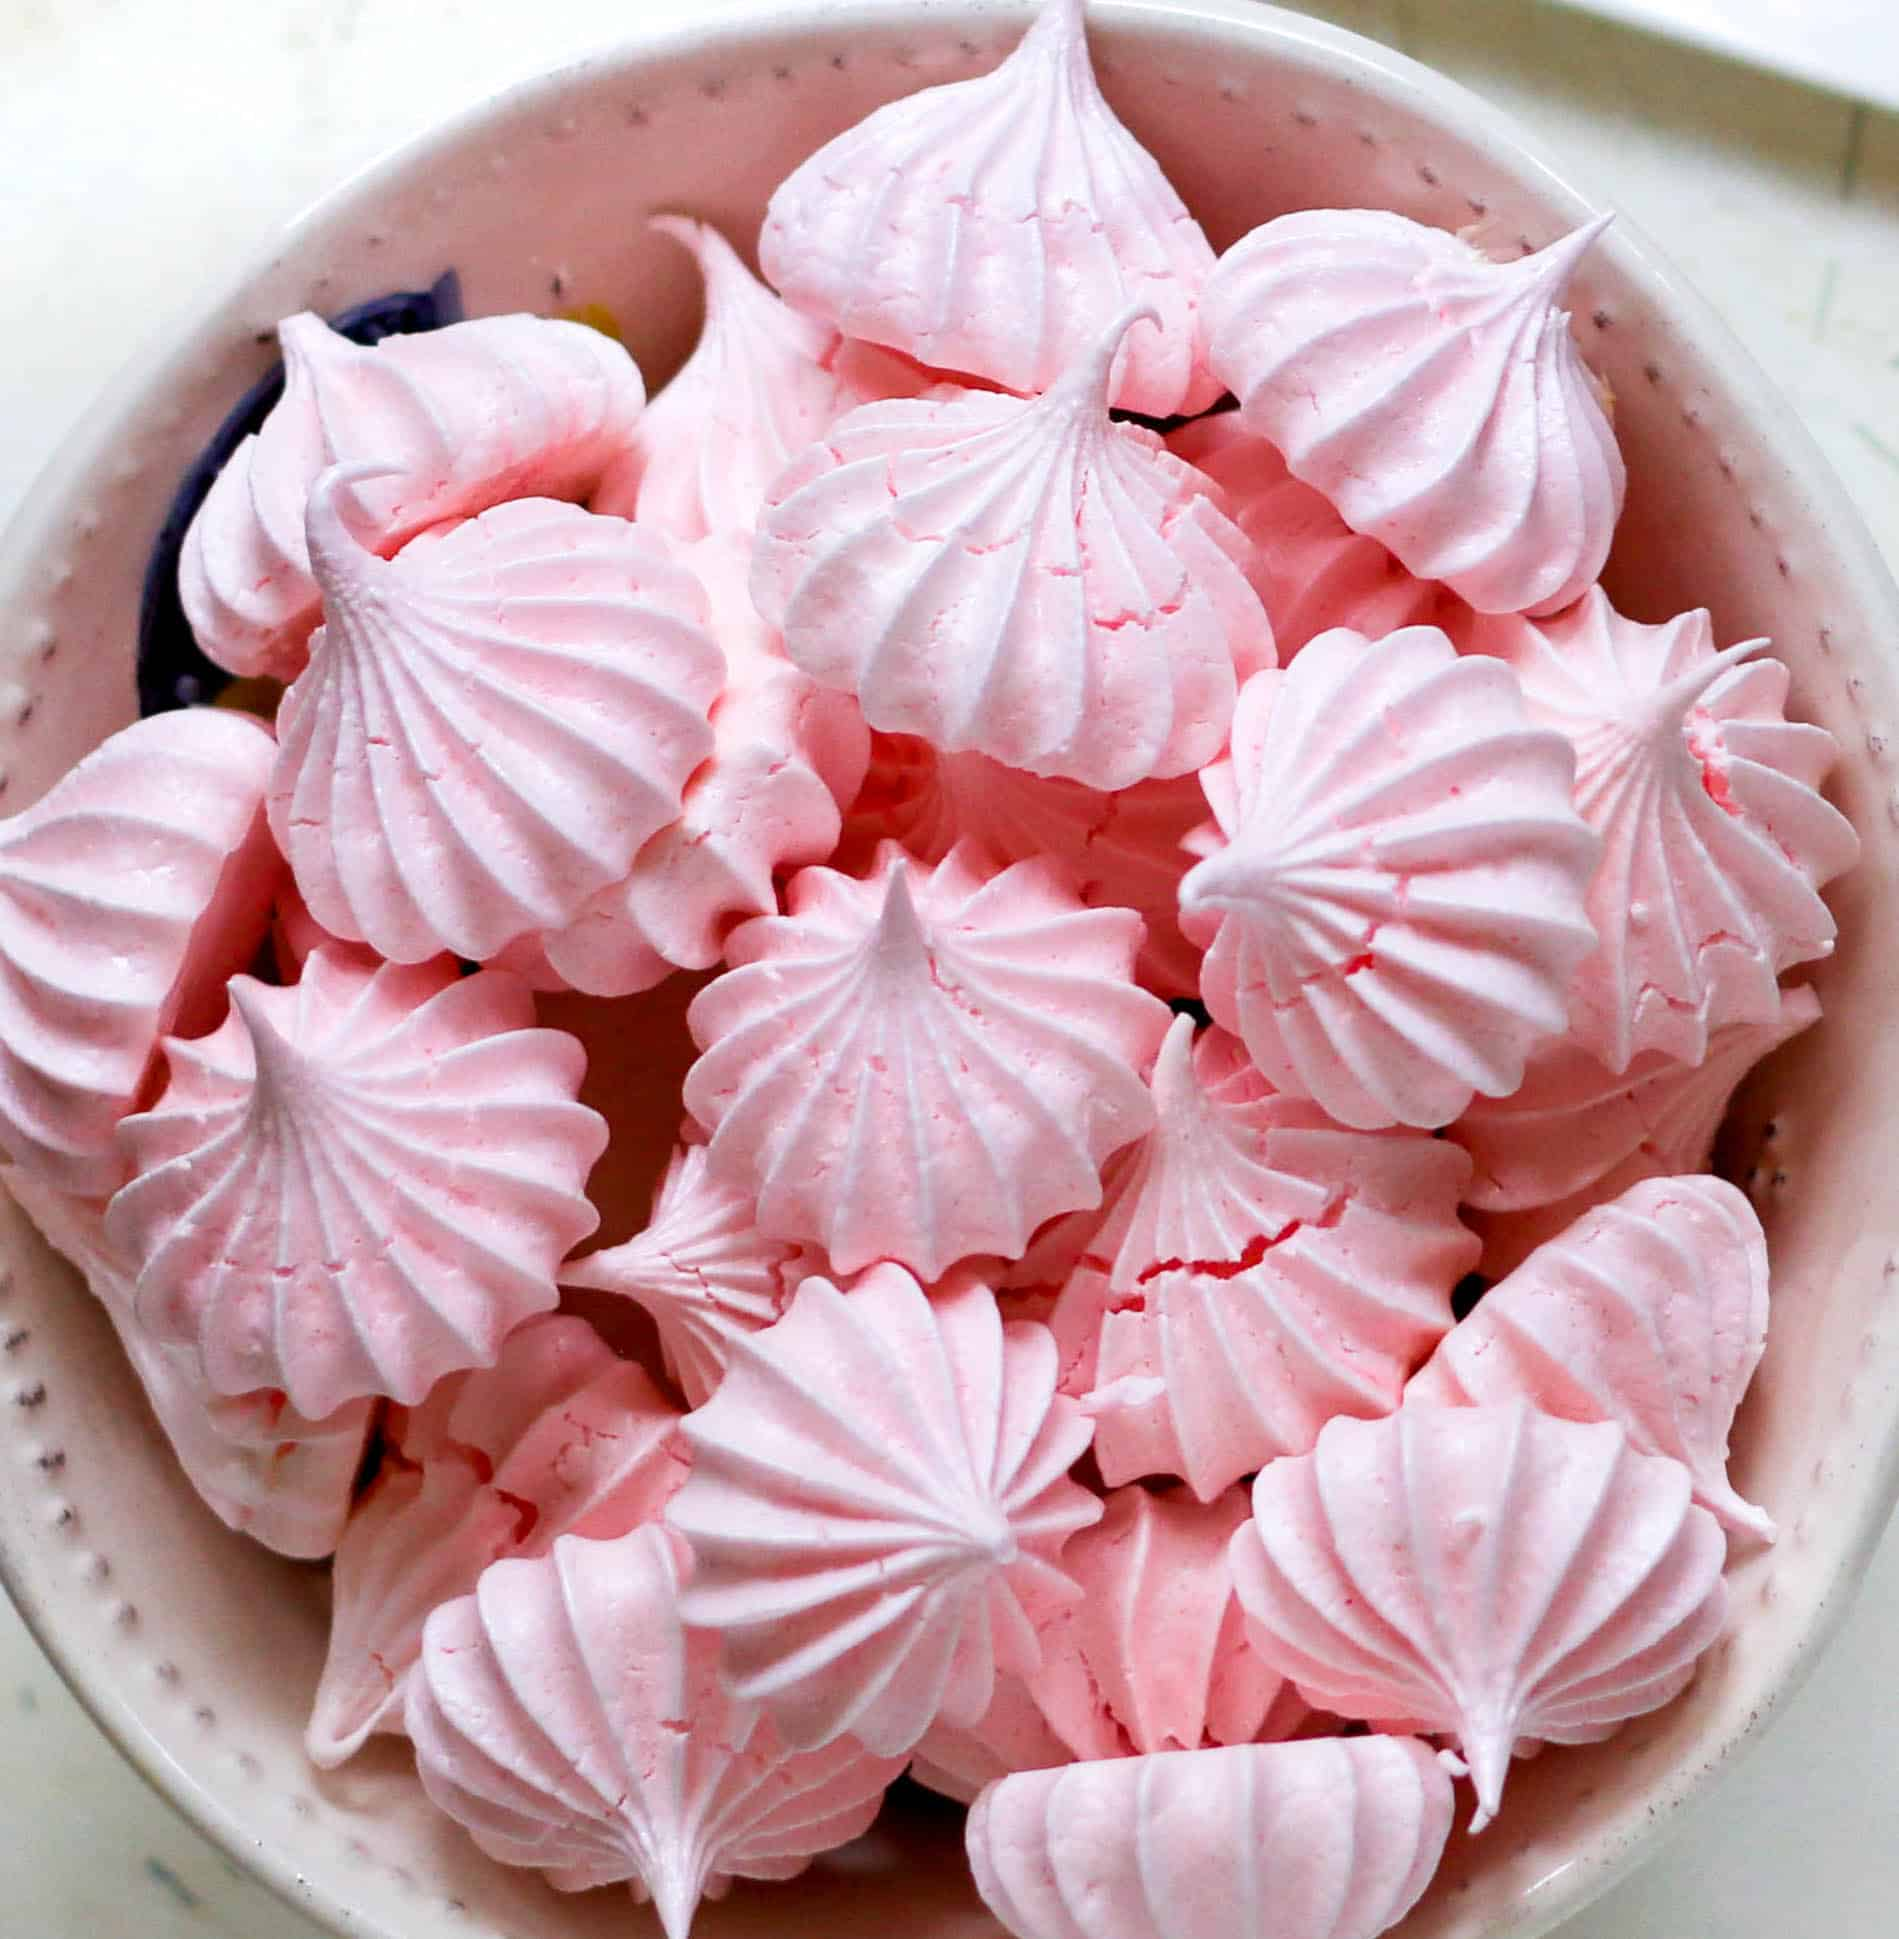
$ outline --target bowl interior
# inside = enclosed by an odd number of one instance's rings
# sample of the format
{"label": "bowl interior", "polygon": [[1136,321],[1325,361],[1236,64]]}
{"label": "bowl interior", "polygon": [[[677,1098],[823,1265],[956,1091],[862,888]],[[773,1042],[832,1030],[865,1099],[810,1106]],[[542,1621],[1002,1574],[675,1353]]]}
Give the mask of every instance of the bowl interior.
{"label": "bowl interior", "polygon": [[[1646,618],[1707,604],[1724,642],[1765,633],[1795,669],[1795,709],[1840,739],[1839,799],[1866,838],[1866,860],[1835,897],[1843,946],[1816,977],[1827,1018],[1751,1082],[1723,1147],[1767,1220],[1777,1277],[1771,1346],[1737,1436],[1739,1485],[1776,1515],[1783,1540],[1734,1569],[1736,1622],[1684,1700],[1600,1746],[1519,1765],[1499,1822],[1475,1841],[1458,1834],[1408,1939],[1528,1939],[1607,1885],[1782,1699],[1836,1618],[1891,1502],[1899,1405],[1899,1205],[1888,1189],[1887,1099],[1899,1088],[1899,1009],[1875,937],[1899,932],[1899,800],[1890,763],[1899,597],[1817,453],[1737,347],[1620,224],[1579,276],[1573,305],[1584,350],[1613,387],[1632,485],[1609,585],[1624,609]],[[275,319],[460,272],[470,313],[608,311],[652,379],[676,365],[696,326],[697,298],[683,251],[644,230],[647,213],[685,209],[749,246],[772,185],[819,142],[888,97],[992,66],[1026,17],[1012,4],[839,5],[807,0],[601,57],[504,96],[377,168],[322,206],[185,338],[133,373],[78,432],[0,550],[0,810],[22,807],[133,710],[132,644],[142,563],[177,476],[228,406],[270,360]],[[534,1877],[494,1868],[425,1804],[401,1746],[384,1742],[332,1777],[307,1767],[298,1740],[324,1646],[325,1576],[267,1555],[215,1524],[167,1458],[101,1314],[9,1205],[0,1204],[0,1564],[29,1621],[126,1752],[228,1850],[341,1931],[414,1939],[658,1931],[614,1892],[560,1901]],[[1392,207],[1500,248],[1549,239],[1587,212],[1503,120],[1442,79],[1337,30],[1240,0],[1093,8],[1096,61],[1114,104],[1158,156],[1218,246],[1286,208],[1350,203]],[[706,1939],[819,1928],[835,1938],[993,1934],[960,1862],[960,1813],[920,1796],[792,1886],[740,1889],[701,1916]]]}

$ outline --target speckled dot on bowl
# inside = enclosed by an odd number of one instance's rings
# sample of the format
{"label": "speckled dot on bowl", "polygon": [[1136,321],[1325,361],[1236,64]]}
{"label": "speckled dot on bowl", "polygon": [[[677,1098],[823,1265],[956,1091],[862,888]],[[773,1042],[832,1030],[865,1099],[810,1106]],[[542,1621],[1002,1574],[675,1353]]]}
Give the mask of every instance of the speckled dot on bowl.
{"label": "speckled dot on bowl", "polygon": [[[1723,1140],[1726,1167],[1752,1189],[1769,1231],[1777,1283],[1770,1350],[1737,1432],[1736,1483],[1781,1523],[1782,1542],[1735,1567],[1736,1624],[1683,1700],[1594,1749],[1548,1754],[1516,1770],[1503,1814],[1479,1839],[1455,1834],[1441,1877],[1402,1930],[1408,1939],[1531,1939],[1651,1851],[1677,1809],[1733,1758],[1783,1701],[1838,1622],[1899,1483],[1899,1129],[1899,1002],[1887,939],[1899,932],[1898,595],[1857,518],[1805,435],[1723,327],[1618,223],[1579,276],[1573,302],[1584,350],[1613,386],[1632,487],[1608,584],[1643,619],[1707,603],[1725,640],[1768,633],[1795,670],[1795,710],[1833,730],[1845,755],[1836,793],[1866,839],[1865,862],[1837,891],[1841,951],[1817,978],[1827,1017],[1752,1081]],[[648,212],[683,208],[749,240],[772,184],[819,142],[892,95],[989,67],[1024,24],[1019,4],[835,4],[803,0],[631,46],[503,95],[380,165],[310,215],[213,311],[130,377],[76,432],[0,550],[0,812],[22,807],[133,712],[140,570],[181,472],[269,360],[276,318],[460,273],[468,310],[610,311],[650,376],[673,367],[690,339],[698,306],[684,254],[643,228]],[[306,1768],[298,1741],[323,1650],[324,1576],[271,1558],[215,1524],[171,1465],[98,1311],[7,1205],[0,1209],[0,1566],[28,1619],[97,1718],[145,1773],[228,1851],[336,1931],[385,1939],[562,1939],[657,1930],[620,1892],[570,1900],[488,1863],[427,1805],[396,1743],[328,1777]],[[1345,203],[1384,205],[1503,246],[1547,240],[1590,212],[1507,121],[1440,77],[1344,33],[1243,0],[1099,1],[1091,30],[1105,89],[1221,244],[1288,207]],[[820,1930],[830,1939],[973,1939],[996,1931],[966,1882],[958,1812],[916,1805],[789,1887],[743,1887],[701,1916],[706,1939]]]}

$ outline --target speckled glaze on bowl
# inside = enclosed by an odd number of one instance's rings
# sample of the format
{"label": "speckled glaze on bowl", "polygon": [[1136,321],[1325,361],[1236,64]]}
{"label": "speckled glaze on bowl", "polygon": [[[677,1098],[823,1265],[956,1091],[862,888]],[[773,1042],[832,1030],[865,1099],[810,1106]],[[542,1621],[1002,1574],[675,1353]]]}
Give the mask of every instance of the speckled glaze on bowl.
{"label": "speckled glaze on bowl", "polygon": [[[1403,1930],[1408,1939],[1532,1939],[1631,1868],[1782,1703],[1837,1624],[1899,1485],[1899,1129],[1899,985],[1881,940],[1899,932],[1899,797],[1893,772],[1899,594],[1813,445],[1721,324],[1619,223],[1580,275],[1574,308],[1585,351],[1613,385],[1632,489],[1608,583],[1625,608],[1647,618],[1707,603],[1725,640],[1767,633],[1796,670],[1796,707],[1841,740],[1839,798],[1866,838],[1866,860],[1836,895],[1842,949],[1817,977],[1827,1016],[1752,1082],[1723,1142],[1726,1167],[1751,1187],[1770,1232],[1776,1279],[1773,1337],[1737,1437],[1737,1483],[1778,1518],[1782,1543],[1734,1568],[1736,1624],[1683,1700],[1604,1744],[1519,1765],[1503,1815],[1480,1839],[1456,1834],[1439,1880]],[[200,322],[125,380],[74,436],[0,549],[0,810],[21,808],[133,710],[132,646],[141,566],[175,480],[223,413],[268,362],[274,320],[460,271],[470,313],[605,305],[651,376],[674,366],[695,328],[696,299],[683,253],[644,232],[645,213],[682,208],[749,240],[772,184],[816,144],[890,96],[990,67],[1024,25],[1023,5],[802,0],[617,49],[488,102],[376,167],[310,214]],[[27,1619],[94,1715],[141,1771],[230,1853],[335,1931],[387,1939],[567,1939],[658,1930],[618,1892],[571,1900],[489,1864],[424,1802],[400,1745],[386,1742],[331,1777],[307,1768],[298,1740],[323,1648],[325,1577],[265,1555],[214,1523],[166,1456],[103,1317],[9,1206],[0,1203],[0,1569]],[[1549,239],[1590,212],[1509,122],[1443,78],[1351,35],[1243,0],[1098,0],[1091,32],[1105,88],[1221,245],[1285,208],[1342,203],[1387,206],[1505,247]],[[958,1812],[917,1804],[789,1887],[743,1888],[701,1916],[706,1939],[822,1930],[831,1939],[971,1939],[996,1932],[965,1879]]]}

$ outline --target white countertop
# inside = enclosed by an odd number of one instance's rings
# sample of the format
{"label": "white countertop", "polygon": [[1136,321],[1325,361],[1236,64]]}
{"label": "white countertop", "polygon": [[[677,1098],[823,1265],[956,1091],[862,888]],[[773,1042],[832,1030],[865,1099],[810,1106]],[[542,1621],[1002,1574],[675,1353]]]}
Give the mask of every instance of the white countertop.
{"label": "white countertop", "polygon": [[[127,356],[241,264],[277,221],[378,150],[481,91],[611,38],[634,20],[706,11],[710,0],[447,0],[369,7],[352,0],[0,0],[0,523],[69,423]],[[1584,186],[1620,203],[1714,299],[1801,408],[1895,560],[1899,560],[1899,118],[1534,0],[1336,0],[1310,9],[1389,40],[1489,93],[1529,122]],[[1846,1630],[1757,1756],[1724,1786],[1666,1855],[1568,1928],[1562,1939],[1889,1939],[1899,1924],[1899,1538],[1889,1536]],[[311,1939],[312,1928],[243,1878],[149,1793],[96,1734],[0,1599],[0,1934],[49,1939],[138,1931],[145,1939]]]}

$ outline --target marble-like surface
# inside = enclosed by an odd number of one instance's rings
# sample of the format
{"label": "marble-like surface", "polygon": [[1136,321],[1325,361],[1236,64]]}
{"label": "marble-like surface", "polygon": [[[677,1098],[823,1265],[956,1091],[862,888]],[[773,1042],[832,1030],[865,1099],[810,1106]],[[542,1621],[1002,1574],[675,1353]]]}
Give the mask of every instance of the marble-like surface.
{"label": "marble-like surface", "polygon": [[[384,147],[488,88],[611,39],[637,21],[704,14],[717,0],[567,0],[539,8],[485,0],[369,5],[357,0],[0,0],[0,522],[86,402],[132,353],[203,299],[294,209]],[[1524,0],[1334,0],[1311,9],[1384,38],[1468,81],[1518,113],[1586,185],[1651,233],[1724,310],[1810,422],[1892,555],[1899,560],[1899,118],[1589,16]],[[1839,1642],[1761,1750],[1714,1798],[1666,1855],[1567,1929],[1562,1939],[1887,1939],[1899,1929],[1899,1681],[1888,1640],[1899,1628],[1899,1539],[1889,1538]],[[311,1939],[311,1928],[238,1874],[121,1766],[0,1602],[0,1934],[46,1939],[136,1931],[148,1938]]]}

